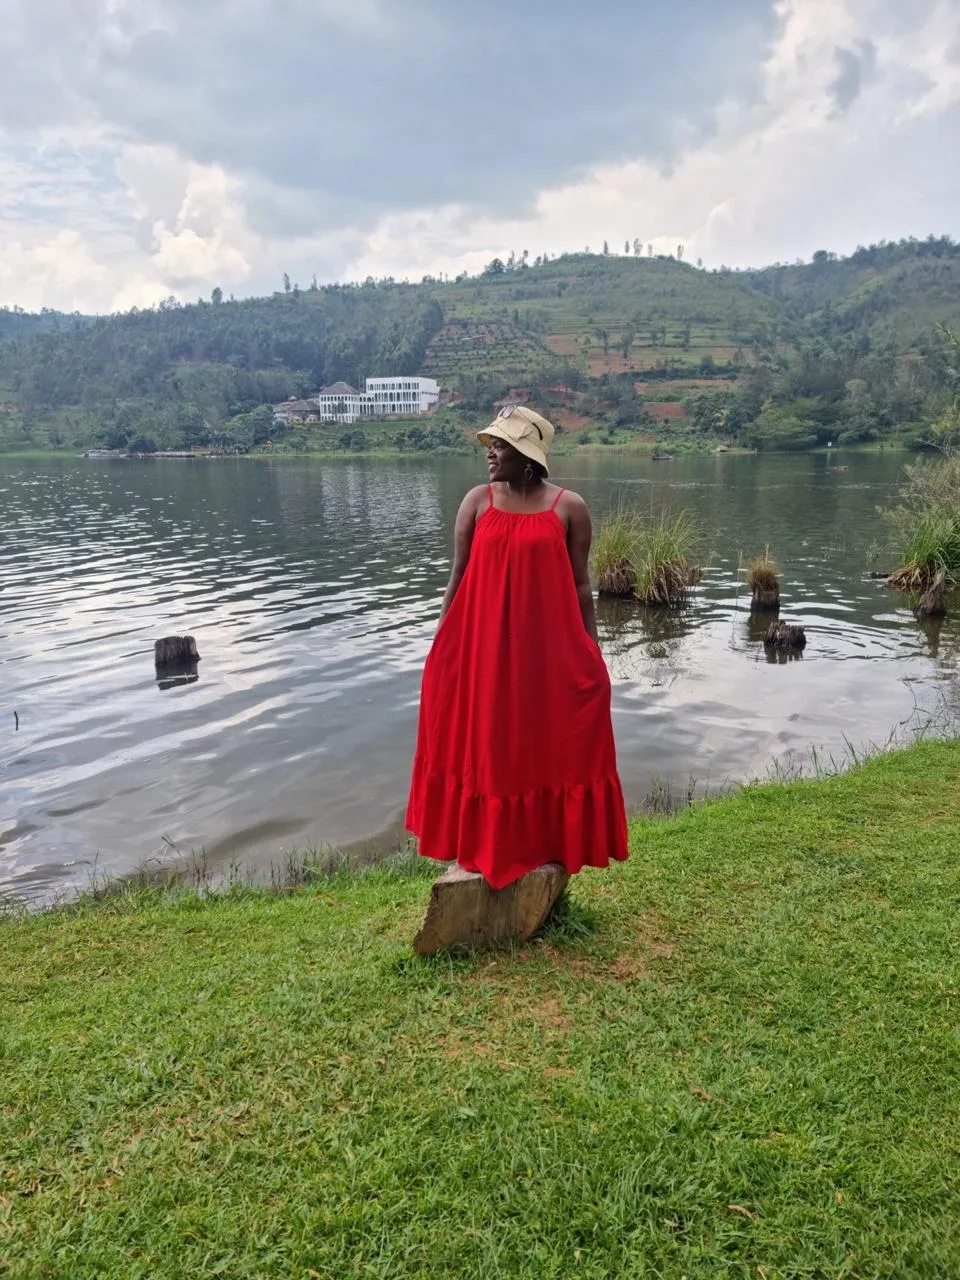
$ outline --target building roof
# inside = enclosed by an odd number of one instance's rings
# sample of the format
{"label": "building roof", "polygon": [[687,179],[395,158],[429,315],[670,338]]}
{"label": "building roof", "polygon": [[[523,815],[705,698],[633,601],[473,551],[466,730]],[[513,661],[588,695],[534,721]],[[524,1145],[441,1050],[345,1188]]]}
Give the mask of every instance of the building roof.
{"label": "building roof", "polygon": [[358,391],[353,387],[343,381],[339,381],[329,386],[322,388],[320,395],[357,395]]}
{"label": "building roof", "polygon": [[315,413],[319,411],[319,406],[316,400],[303,399],[305,400],[292,399],[273,406],[274,412],[285,412],[298,414],[305,413]]}

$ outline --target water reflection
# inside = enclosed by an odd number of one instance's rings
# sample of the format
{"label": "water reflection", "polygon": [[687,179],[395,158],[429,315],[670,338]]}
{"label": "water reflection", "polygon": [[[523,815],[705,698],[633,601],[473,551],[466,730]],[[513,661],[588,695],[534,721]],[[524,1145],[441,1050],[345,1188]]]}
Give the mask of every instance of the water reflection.
{"label": "water reflection", "polygon": [[[450,532],[462,494],[483,475],[480,459],[341,463],[0,461],[0,721],[11,729],[0,737],[0,888],[37,897],[85,881],[95,860],[101,873],[120,873],[153,856],[205,846],[211,859],[277,860],[290,845],[346,845],[388,831],[402,814],[415,729],[419,681],[449,567]],[[584,494],[597,517],[624,497],[655,508],[665,502],[690,507],[705,528],[710,554],[702,581],[682,610],[647,608],[634,601],[599,601],[600,641],[613,677],[615,729],[626,794],[638,804],[656,777],[682,790],[692,776],[717,786],[765,772],[773,758],[883,738],[919,705],[933,707],[955,700],[960,633],[953,619],[917,624],[899,597],[865,577],[868,547],[884,535],[876,508],[890,501],[902,462],[889,455],[857,455],[840,474],[822,457],[676,459],[667,469],[643,461],[559,459],[559,482]],[[782,618],[804,625],[810,640],[803,663],[766,656],[761,637],[770,618],[751,615],[738,568],[767,545],[782,569]],[[204,668],[156,675],[150,653],[158,635],[195,633]]]}

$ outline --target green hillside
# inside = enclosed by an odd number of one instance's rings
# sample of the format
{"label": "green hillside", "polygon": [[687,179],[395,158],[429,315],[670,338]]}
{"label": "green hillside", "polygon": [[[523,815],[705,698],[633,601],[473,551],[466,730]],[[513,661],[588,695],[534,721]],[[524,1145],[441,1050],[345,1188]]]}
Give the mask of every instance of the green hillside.
{"label": "green hillside", "polygon": [[[960,325],[960,247],[947,238],[869,246],[844,259],[821,251],[811,263],[740,272],[708,271],[670,257],[567,254],[552,260],[493,262],[479,276],[411,285],[390,280],[300,290],[240,301],[224,301],[218,289],[209,303],[175,304],[98,319],[0,311],[0,448],[64,446],[182,447],[211,442],[258,448],[270,435],[307,448],[304,433],[274,431],[267,405],[341,379],[358,385],[365,376],[421,372],[439,378],[449,404],[483,414],[505,397],[519,395],[612,438],[722,440],[754,447],[807,447],[827,441],[919,435],[950,394],[950,369],[937,338],[937,324]],[[310,448],[343,443],[337,427],[311,433]],[[429,429],[411,437],[416,448],[432,447]],[[450,417],[445,415],[442,444],[450,445]],[[347,447],[364,447],[360,431]]]}
{"label": "green hillside", "polygon": [[532,268],[522,267],[434,288],[433,295],[443,308],[444,324],[426,352],[425,371],[442,379],[453,379],[461,372],[489,371],[522,372],[565,360],[581,361],[590,376],[633,371],[641,373],[662,365],[668,352],[680,370],[695,370],[705,355],[725,363],[740,349],[757,346],[771,348],[783,330],[779,306],[732,274],[707,273],[668,257],[646,259],[583,254],[569,255]]}
{"label": "green hillside", "polygon": [[939,323],[956,323],[960,312],[960,247],[947,236],[923,241],[910,240],[861,248],[845,259],[821,250],[810,264],[771,267],[745,275],[752,286],[768,295],[784,313],[808,332],[830,338],[853,334],[901,354],[929,341],[931,330]]}

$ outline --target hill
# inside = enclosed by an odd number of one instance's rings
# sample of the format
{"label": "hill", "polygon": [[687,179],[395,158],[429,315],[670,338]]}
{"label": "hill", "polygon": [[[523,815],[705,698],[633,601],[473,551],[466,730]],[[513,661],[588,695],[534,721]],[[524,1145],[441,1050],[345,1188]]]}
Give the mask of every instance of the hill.
{"label": "hill", "polygon": [[488,271],[481,277],[433,288],[433,295],[443,307],[444,324],[427,349],[425,372],[447,381],[479,370],[517,375],[555,362],[580,361],[589,377],[628,372],[644,373],[662,366],[668,353],[679,371],[696,369],[705,356],[726,363],[742,348],[775,344],[781,329],[778,305],[732,274],[706,273],[672,258],[633,258],[582,254],[566,256],[532,267]]}
{"label": "hill", "polygon": [[819,250],[810,264],[780,265],[745,274],[750,284],[770,297],[790,319],[802,322],[808,331],[832,340],[841,335],[854,335],[900,354],[927,342],[936,323],[956,323],[960,309],[960,246],[947,237],[930,237],[926,241],[910,240],[859,248],[847,258]]}
{"label": "hill", "polygon": [[[366,375],[422,372],[439,378],[448,399],[468,412],[485,413],[506,396],[520,396],[611,433],[701,440],[720,438],[757,447],[805,447],[833,439],[855,440],[918,432],[949,394],[949,366],[936,342],[937,323],[960,322],[960,247],[946,237],[861,248],[846,259],[821,251],[811,263],[740,272],[704,270],[671,257],[566,254],[554,259],[492,261],[481,275],[415,285],[388,280],[300,290],[240,301],[224,301],[218,289],[209,301],[96,318],[0,313],[0,448],[101,443],[116,447],[182,447],[214,440],[254,448],[275,433],[266,405],[340,379],[357,384]],[[311,444],[342,444],[343,432],[324,427]],[[430,447],[431,433],[418,430],[415,447]],[[286,438],[305,448],[305,436],[291,431]],[[363,447],[363,431],[351,433],[352,447]]]}

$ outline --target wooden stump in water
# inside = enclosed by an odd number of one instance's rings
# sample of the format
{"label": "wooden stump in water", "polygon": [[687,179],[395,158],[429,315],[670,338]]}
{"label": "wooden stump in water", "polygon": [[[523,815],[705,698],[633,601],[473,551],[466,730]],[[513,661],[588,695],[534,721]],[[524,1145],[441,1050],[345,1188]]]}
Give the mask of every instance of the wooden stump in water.
{"label": "wooden stump in water", "polygon": [[802,627],[781,622],[775,622],[770,625],[763,638],[764,646],[768,648],[802,650],[806,645],[806,636]]}
{"label": "wooden stump in water", "polygon": [[933,617],[943,617],[946,613],[945,599],[946,585],[946,576],[945,569],[939,570],[930,586],[922,596],[914,610],[915,616],[919,619]]}
{"label": "wooden stump in water", "polygon": [[432,955],[439,951],[452,949],[473,950],[497,946],[511,940],[525,941],[542,925],[569,880],[569,876],[561,864],[551,863],[532,871],[502,890],[493,890],[480,874],[467,872],[455,864],[433,883],[425,921],[412,944],[419,955]]}
{"label": "wooden stump in water", "polygon": [[769,589],[763,589],[755,588],[752,594],[751,607],[752,612],[778,612],[780,604],[780,594],[779,585]]}
{"label": "wooden stump in water", "polygon": [[163,691],[180,685],[193,683],[198,680],[197,664],[200,659],[194,636],[169,636],[155,642],[155,671],[158,687]]}
{"label": "wooden stump in water", "polygon": [[155,665],[158,671],[169,671],[175,668],[181,668],[197,663],[200,659],[194,637],[188,635],[166,637],[155,642]]}

